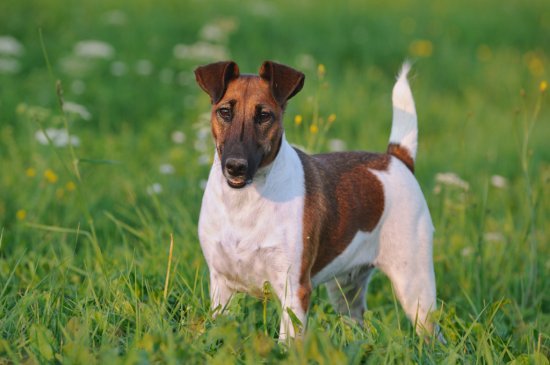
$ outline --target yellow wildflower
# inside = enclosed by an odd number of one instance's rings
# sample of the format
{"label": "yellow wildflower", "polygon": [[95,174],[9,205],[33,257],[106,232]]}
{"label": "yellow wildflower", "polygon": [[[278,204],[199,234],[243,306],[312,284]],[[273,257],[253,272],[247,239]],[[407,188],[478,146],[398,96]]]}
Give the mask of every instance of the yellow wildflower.
{"label": "yellow wildflower", "polygon": [[22,209],[19,209],[16,213],[16,218],[21,221],[26,219],[27,214],[26,210]]}
{"label": "yellow wildflower", "polygon": [[323,78],[326,73],[326,69],[324,65],[325,64],[319,64],[317,70],[317,71],[319,78]]}
{"label": "yellow wildflower", "polygon": [[65,187],[67,191],[74,191],[76,188],[76,186],[74,182],[70,181],[66,183]]}
{"label": "yellow wildflower", "polygon": [[533,58],[532,56],[528,62],[528,66],[529,70],[533,76],[541,76],[544,72],[544,66],[542,61],[539,57],[535,56]]}
{"label": "yellow wildflower", "polygon": [[490,47],[484,44],[483,44],[479,46],[477,50],[477,56],[478,60],[483,61],[481,62],[486,62],[492,59],[492,52]]}
{"label": "yellow wildflower", "polygon": [[314,134],[318,133],[319,130],[317,125],[315,124],[311,124],[309,129],[312,134]]}
{"label": "yellow wildflower", "polygon": [[16,113],[20,115],[24,114],[25,113],[27,109],[27,105],[24,103],[19,103],[16,108]]}
{"label": "yellow wildflower", "polygon": [[327,119],[328,123],[331,124],[336,120],[336,115],[333,113],[329,115]]}
{"label": "yellow wildflower", "polygon": [[544,93],[547,89],[548,88],[548,84],[547,81],[544,80],[540,82],[539,87],[540,92]]}
{"label": "yellow wildflower", "polygon": [[299,124],[300,126],[303,120],[302,116],[299,114],[295,116],[294,121],[295,125],[299,126]]}
{"label": "yellow wildflower", "polygon": [[432,55],[433,51],[433,45],[431,41],[423,39],[419,39],[412,42],[409,47],[409,51],[413,56],[420,57],[428,57]]}
{"label": "yellow wildflower", "polygon": [[30,167],[28,169],[27,167],[25,174],[26,172],[26,176],[31,177],[35,177],[36,175],[36,170],[34,168]]}
{"label": "yellow wildflower", "polygon": [[49,183],[53,184],[57,182],[58,178],[58,177],[51,169],[47,169],[44,173],[44,177]]}

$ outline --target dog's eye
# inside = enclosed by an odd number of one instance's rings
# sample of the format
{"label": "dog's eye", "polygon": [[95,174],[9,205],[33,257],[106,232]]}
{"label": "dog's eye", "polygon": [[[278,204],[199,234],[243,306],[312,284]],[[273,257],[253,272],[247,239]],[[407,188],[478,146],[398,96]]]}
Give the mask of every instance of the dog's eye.
{"label": "dog's eye", "polygon": [[259,113],[256,118],[257,122],[261,124],[269,122],[272,118],[272,113],[265,111],[263,111]]}
{"label": "dog's eye", "polygon": [[217,115],[225,121],[227,122],[231,121],[232,117],[232,113],[230,109],[225,107],[217,110]]}

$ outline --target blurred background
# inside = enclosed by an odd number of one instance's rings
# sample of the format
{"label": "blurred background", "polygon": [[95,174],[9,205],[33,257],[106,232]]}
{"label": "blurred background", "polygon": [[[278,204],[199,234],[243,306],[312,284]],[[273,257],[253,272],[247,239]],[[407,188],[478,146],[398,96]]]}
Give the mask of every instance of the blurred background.
{"label": "blurred background", "polygon": [[[113,281],[119,271],[138,269],[141,285],[162,291],[170,232],[176,235],[174,292],[187,293],[183,283],[207,275],[195,232],[201,198],[213,154],[209,125],[209,98],[196,86],[193,71],[198,65],[226,59],[235,60],[243,73],[256,73],[264,60],[276,60],[306,73],[305,88],[290,102],[284,119],[288,140],[311,152],[350,149],[385,151],[391,125],[391,90],[400,65],[407,59],[413,61],[411,83],[419,119],[419,147],[416,173],[430,205],[437,229],[435,252],[440,297],[465,317],[474,318],[488,303],[508,297],[519,309],[518,313],[507,312],[502,337],[515,336],[521,354],[539,333],[549,329],[549,283],[541,278],[550,271],[547,224],[550,169],[548,83],[549,79],[550,7],[548,0],[384,1],[251,1],[146,0],[42,1],[0,1],[0,262],[0,274],[5,284],[1,299],[6,316],[4,338],[15,338],[17,305],[25,288],[36,295],[57,290],[79,302],[83,283],[100,272]],[[370,294],[369,301],[385,309],[393,307],[387,281],[379,275],[371,283],[381,294]],[[38,277],[58,278],[63,277],[63,286],[35,287]],[[74,314],[68,308],[60,327]],[[514,332],[519,322],[526,326],[520,334]],[[43,324],[57,336],[56,328]],[[542,343],[548,344],[548,330]]]}

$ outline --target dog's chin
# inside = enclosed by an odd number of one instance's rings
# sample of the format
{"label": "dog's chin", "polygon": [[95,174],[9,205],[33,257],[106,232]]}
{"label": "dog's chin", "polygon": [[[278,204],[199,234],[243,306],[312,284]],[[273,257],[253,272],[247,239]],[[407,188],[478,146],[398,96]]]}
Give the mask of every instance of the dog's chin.
{"label": "dog's chin", "polygon": [[226,178],[227,183],[231,188],[236,189],[241,189],[243,188],[251,182],[251,180],[247,180],[247,179],[243,177],[244,178]]}

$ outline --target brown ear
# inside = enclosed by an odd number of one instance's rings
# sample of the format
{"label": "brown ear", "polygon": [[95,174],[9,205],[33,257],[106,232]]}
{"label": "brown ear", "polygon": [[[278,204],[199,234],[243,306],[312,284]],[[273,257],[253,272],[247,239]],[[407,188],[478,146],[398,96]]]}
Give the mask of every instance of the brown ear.
{"label": "brown ear", "polygon": [[238,77],[239,75],[239,69],[236,63],[232,61],[223,61],[198,67],[195,71],[196,80],[200,87],[210,96],[212,104],[217,103],[224,95],[230,81]]}
{"label": "brown ear", "polygon": [[305,78],[304,74],[290,67],[270,61],[265,61],[262,65],[259,72],[259,76],[270,83],[272,94],[279,105],[284,106],[286,102],[301,90],[303,86]]}

